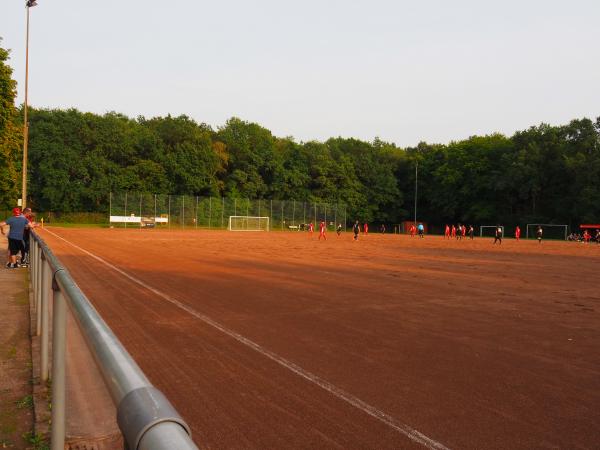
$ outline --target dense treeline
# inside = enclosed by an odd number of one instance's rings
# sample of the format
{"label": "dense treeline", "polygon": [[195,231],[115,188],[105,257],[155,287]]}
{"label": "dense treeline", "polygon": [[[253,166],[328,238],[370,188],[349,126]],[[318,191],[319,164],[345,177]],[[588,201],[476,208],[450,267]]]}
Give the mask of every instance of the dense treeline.
{"label": "dense treeline", "polygon": [[20,148],[22,140],[22,134],[17,126],[18,118],[14,103],[16,95],[16,83],[12,78],[12,69],[8,64],[9,52],[0,46],[0,208],[15,204],[15,200],[19,195],[20,183],[18,177],[21,169],[21,165],[18,161],[22,154]]}
{"label": "dense treeline", "polygon": [[412,216],[414,201],[415,163],[419,162],[419,218],[434,223],[460,221],[472,223],[513,223],[536,222],[575,223],[600,220],[600,121],[576,120],[565,126],[557,127],[542,125],[517,133],[510,138],[501,135],[479,136],[446,145],[419,144],[416,148],[401,149],[392,144],[376,140],[370,143],[354,139],[335,138],[324,142],[297,143],[291,138],[278,138],[262,126],[233,118],[217,131],[184,116],[147,119],[140,117],[134,120],[114,112],[102,116],[71,110],[32,110],[30,114],[30,188],[32,203],[42,211],[98,211],[106,208],[108,192],[126,190],[206,196],[339,201],[348,204],[350,216],[369,221],[395,223]]}
{"label": "dense treeline", "polygon": [[[107,211],[109,192],[126,190],[190,195],[342,202],[348,205],[349,217],[372,222],[396,223],[412,217],[414,205],[415,166],[418,160],[419,195],[418,210],[420,220],[438,224],[458,221],[477,224],[543,222],[577,224],[581,222],[600,221],[600,120],[575,120],[564,126],[540,125],[507,137],[499,134],[475,137],[445,145],[421,143],[416,147],[403,149],[378,139],[372,142],[343,138],[332,138],[325,142],[297,142],[292,138],[279,138],[260,125],[233,118],[217,130],[186,117],[129,118],[117,113],[99,115],[77,111],[30,109],[29,180],[30,203],[39,211]],[[20,189],[20,117],[14,107],[14,86],[6,63],[7,53],[0,49],[0,207],[12,207]]]}

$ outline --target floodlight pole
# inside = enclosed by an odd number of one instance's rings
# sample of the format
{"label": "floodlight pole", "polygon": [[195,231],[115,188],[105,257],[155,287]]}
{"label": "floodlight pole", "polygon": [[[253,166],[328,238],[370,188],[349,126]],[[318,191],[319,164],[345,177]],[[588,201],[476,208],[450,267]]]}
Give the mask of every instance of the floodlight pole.
{"label": "floodlight pole", "polygon": [[23,152],[22,175],[22,208],[27,207],[27,174],[28,152],[28,59],[29,37],[30,7],[36,6],[35,1],[29,0],[26,3],[26,59],[25,82],[24,107],[23,141]]}
{"label": "floodlight pole", "polygon": [[417,205],[418,185],[418,159],[416,160],[415,173],[415,191],[414,212],[414,224],[416,227],[417,223]]}

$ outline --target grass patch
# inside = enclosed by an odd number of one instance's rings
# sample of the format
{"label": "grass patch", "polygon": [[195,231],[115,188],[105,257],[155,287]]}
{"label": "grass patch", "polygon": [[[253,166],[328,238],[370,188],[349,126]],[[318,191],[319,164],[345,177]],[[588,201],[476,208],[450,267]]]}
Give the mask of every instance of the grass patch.
{"label": "grass patch", "polygon": [[6,352],[6,355],[7,359],[12,359],[16,358],[17,350],[15,345],[11,345]]}
{"label": "grass patch", "polygon": [[52,223],[43,225],[46,226],[68,228],[108,228],[110,224],[106,223],[97,224],[91,223],[71,223],[52,222]]}
{"label": "grass patch", "polygon": [[33,408],[33,396],[31,395],[27,395],[20,400],[16,402],[16,405],[18,409],[31,408]]}
{"label": "grass patch", "polygon": [[22,435],[23,439],[32,446],[33,450],[49,450],[49,445],[42,435],[32,432],[27,432]]}

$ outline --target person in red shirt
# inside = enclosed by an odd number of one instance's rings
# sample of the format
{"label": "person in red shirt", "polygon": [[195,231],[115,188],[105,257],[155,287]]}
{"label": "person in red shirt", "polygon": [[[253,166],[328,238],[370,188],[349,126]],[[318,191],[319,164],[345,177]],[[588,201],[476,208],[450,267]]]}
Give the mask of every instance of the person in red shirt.
{"label": "person in red shirt", "polygon": [[591,236],[587,229],[586,229],[583,234],[583,238],[585,243],[589,243]]}
{"label": "person in red shirt", "polygon": [[463,225],[462,228],[462,237],[466,237],[466,233],[467,229],[466,225]]}
{"label": "person in red shirt", "polygon": [[318,239],[320,240],[322,236],[324,240],[327,240],[326,235],[326,225],[324,221],[321,221],[319,225],[320,231],[319,237]]}
{"label": "person in red shirt", "polygon": [[363,230],[364,234],[367,235],[368,235],[368,223],[364,223]]}
{"label": "person in red shirt", "polygon": [[517,225],[515,229],[515,238],[518,242],[520,239],[521,231],[519,226]]}
{"label": "person in red shirt", "polygon": [[445,227],[445,239],[450,239],[450,228],[447,224]]}
{"label": "person in red shirt", "polygon": [[311,239],[312,238],[314,230],[314,224],[311,222],[308,227],[308,230],[310,234]]}
{"label": "person in red shirt", "polygon": [[452,225],[451,230],[451,236],[452,238],[456,238],[456,226],[454,225]]}
{"label": "person in red shirt", "polygon": [[411,238],[415,236],[416,232],[416,228],[414,224],[412,224],[409,229]]}

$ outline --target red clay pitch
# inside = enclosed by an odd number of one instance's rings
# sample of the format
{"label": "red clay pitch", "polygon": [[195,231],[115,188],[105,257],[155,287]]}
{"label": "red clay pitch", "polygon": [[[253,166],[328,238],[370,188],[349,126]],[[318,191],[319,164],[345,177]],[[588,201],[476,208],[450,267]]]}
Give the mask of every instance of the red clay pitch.
{"label": "red clay pitch", "polygon": [[[321,242],[304,232],[239,233],[220,231],[183,231],[51,228],[40,232],[153,383],[164,392],[192,427],[194,440],[202,448],[336,448],[353,449],[444,448],[598,448],[600,444],[600,291],[598,284],[600,246],[560,242],[507,241],[494,247],[490,238],[459,242],[431,236],[422,239],[391,235],[368,235],[353,243],[350,232]],[[180,308],[50,233],[55,233],[179,302]],[[207,319],[241,336],[239,340],[208,324]],[[409,439],[412,430],[423,434],[425,444]]]}

